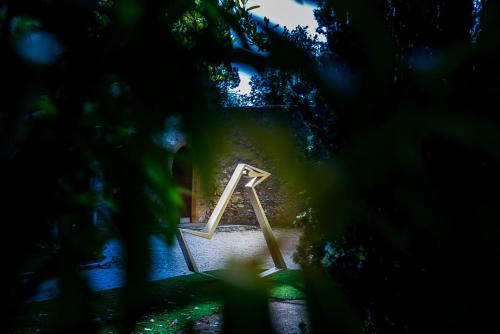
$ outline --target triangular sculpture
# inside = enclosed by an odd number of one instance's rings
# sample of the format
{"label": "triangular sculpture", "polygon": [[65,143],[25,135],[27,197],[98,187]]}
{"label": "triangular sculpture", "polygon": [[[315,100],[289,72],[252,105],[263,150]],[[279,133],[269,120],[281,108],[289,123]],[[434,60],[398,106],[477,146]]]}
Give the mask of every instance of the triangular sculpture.
{"label": "triangular sculpture", "polygon": [[271,174],[267,172],[249,165],[241,163],[237,165],[216,206],[209,219],[204,231],[199,231],[179,228],[177,238],[187,264],[189,270],[198,273],[200,272],[185,240],[183,233],[188,233],[200,237],[211,239],[237,185],[242,176],[245,175],[251,179],[245,186],[250,198],[251,203],[264,236],[267,245],[274,263],[275,267],[261,273],[260,276],[264,277],[287,268],[278,244],[259,200],[255,187],[268,178]]}

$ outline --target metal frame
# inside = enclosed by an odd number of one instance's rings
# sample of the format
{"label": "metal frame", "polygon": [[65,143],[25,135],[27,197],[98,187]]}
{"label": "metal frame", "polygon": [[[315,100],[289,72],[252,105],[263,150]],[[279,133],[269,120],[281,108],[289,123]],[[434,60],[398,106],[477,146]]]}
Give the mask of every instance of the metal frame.
{"label": "metal frame", "polygon": [[249,165],[242,163],[237,165],[216,206],[209,219],[204,231],[199,231],[179,228],[177,238],[189,270],[193,272],[200,273],[183,234],[186,233],[207,239],[211,239],[229,202],[231,197],[241,178],[244,175],[252,179],[245,185],[245,187],[250,198],[251,203],[264,236],[267,245],[274,263],[275,267],[267,270],[260,274],[261,278],[267,276],[279,271],[287,268],[287,267],[277,241],[273,233],[270,225],[266,217],[255,188],[272,174]]}

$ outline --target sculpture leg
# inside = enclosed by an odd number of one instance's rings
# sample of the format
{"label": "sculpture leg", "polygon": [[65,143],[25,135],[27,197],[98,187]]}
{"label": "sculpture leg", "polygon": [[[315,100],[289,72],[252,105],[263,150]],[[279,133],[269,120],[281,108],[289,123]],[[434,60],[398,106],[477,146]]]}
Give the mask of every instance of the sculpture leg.
{"label": "sculpture leg", "polygon": [[273,233],[270,225],[268,221],[256,192],[253,187],[247,187],[247,190],[250,197],[251,203],[257,217],[257,219],[264,235],[266,242],[273,260],[276,269],[286,269],[287,267],[277,241]]}
{"label": "sculpture leg", "polygon": [[177,239],[182,252],[189,270],[192,272],[194,272],[198,273],[199,271],[197,267],[196,263],[191,253],[184,237],[182,233],[182,231],[178,230],[177,233]]}

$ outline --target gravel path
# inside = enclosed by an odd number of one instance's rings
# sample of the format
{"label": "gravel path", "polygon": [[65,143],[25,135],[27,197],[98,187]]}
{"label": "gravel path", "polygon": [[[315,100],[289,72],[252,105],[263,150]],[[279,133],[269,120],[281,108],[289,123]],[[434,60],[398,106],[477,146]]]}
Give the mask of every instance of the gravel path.
{"label": "gravel path", "polygon": [[[186,234],[185,236],[198,266],[201,271],[224,268],[229,260],[242,260],[257,259],[266,268],[272,267],[272,260],[267,249],[262,232],[258,231],[218,232],[209,240]],[[153,235],[150,239],[150,247],[152,259],[152,265],[150,275],[151,280],[158,280],[191,273],[187,268],[181,251],[176,241],[170,246],[165,243],[161,237]],[[103,268],[97,268],[81,271],[87,278],[91,288],[96,291],[105,290],[124,286],[124,273],[122,259],[122,249],[119,241],[113,240],[107,244],[104,254],[109,259],[113,259],[113,263]],[[300,236],[300,231],[293,229],[275,229],[274,232],[281,245],[282,252],[288,267],[294,269],[299,267],[293,262],[292,257]],[[41,285],[33,301],[39,301],[53,298],[58,295],[58,285],[57,280],[50,280]]]}

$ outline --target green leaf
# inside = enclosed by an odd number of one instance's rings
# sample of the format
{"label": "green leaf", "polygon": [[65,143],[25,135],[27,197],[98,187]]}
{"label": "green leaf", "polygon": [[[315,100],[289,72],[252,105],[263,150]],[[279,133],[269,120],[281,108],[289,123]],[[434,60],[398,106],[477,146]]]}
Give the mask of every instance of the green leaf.
{"label": "green leaf", "polygon": [[57,107],[50,97],[49,97],[45,95],[40,97],[36,100],[35,104],[35,108],[37,109],[35,113],[35,116],[41,118],[52,118],[56,117],[59,113]]}

